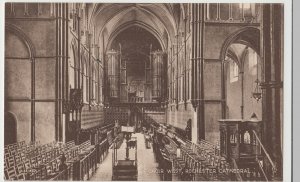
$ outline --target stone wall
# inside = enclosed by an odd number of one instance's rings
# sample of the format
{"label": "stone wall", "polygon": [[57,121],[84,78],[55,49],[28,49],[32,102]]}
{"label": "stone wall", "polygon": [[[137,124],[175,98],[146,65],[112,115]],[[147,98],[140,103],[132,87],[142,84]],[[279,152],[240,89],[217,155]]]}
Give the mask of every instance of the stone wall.
{"label": "stone wall", "polygon": [[[82,122],[83,128],[87,128],[94,127],[103,123],[102,89],[103,85],[103,67],[99,60],[95,58],[93,50],[91,56],[91,63],[85,63],[85,74],[81,75],[84,71],[79,69],[79,64],[83,68],[82,59],[83,54],[86,62],[88,57],[88,52],[85,29],[82,29],[84,33],[80,37],[81,43],[78,49],[79,38],[73,25],[76,17],[71,18],[70,13],[71,7],[64,3],[5,3],[5,100],[5,112],[9,112],[15,115],[17,120],[17,141],[24,140],[27,142],[35,140],[45,144],[55,140],[65,141],[65,136],[69,121],[75,121],[80,119],[72,116],[80,116],[75,114],[71,116],[68,106],[70,88],[81,88],[83,82],[85,84],[83,88],[84,104],[91,104],[91,107],[85,107],[82,115],[83,120]],[[90,77],[91,83],[89,86],[86,77]],[[81,17],[81,25],[87,20]],[[91,73],[96,73],[95,78]]]}
{"label": "stone wall", "polygon": [[50,16],[50,3],[45,3],[40,6],[40,12],[37,12],[37,4],[35,3],[28,6],[28,13],[25,17],[26,12],[24,8],[24,3],[16,3],[15,12],[11,12],[11,3],[6,3],[5,49],[5,111],[15,114],[17,121],[17,141],[25,140],[27,142],[34,138],[42,143],[46,143],[55,140],[55,106],[54,102],[55,96],[55,48],[56,44],[55,39],[55,19]]}

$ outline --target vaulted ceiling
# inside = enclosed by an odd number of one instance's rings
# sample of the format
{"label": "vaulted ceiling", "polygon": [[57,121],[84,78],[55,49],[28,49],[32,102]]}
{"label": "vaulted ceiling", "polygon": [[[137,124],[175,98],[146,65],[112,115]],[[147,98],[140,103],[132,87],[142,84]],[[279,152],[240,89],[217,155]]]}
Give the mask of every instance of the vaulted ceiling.
{"label": "vaulted ceiling", "polygon": [[184,12],[184,5],[180,4],[137,3],[100,3],[96,4],[88,4],[87,6],[89,10],[89,28],[95,27],[96,33],[96,39],[103,51],[110,47],[111,43],[116,36],[121,32],[126,29],[133,26],[138,26],[148,31],[156,37],[160,43],[162,48],[166,49],[170,43],[171,44],[176,35],[180,13]]}

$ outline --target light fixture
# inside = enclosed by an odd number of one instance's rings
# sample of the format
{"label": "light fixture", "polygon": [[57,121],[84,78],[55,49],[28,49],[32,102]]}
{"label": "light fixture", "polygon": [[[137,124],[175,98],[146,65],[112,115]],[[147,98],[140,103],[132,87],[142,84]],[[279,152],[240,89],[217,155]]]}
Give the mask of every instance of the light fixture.
{"label": "light fixture", "polygon": [[253,98],[257,100],[257,102],[261,99],[262,93],[260,92],[259,85],[259,81],[257,78],[255,82],[256,83],[256,87],[254,91],[253,93],[252,91],[252,94]]}
{"label": "light fixture", "polygon": [[252,92],[252,95],[254,99],[256,99],[257,102],[261,99],[262,95],[260,87],[259,83],[260,85],[260,82],[258,78],[258,62],[257,64],[257,77],[255,81],[256,85],[254,92]]}

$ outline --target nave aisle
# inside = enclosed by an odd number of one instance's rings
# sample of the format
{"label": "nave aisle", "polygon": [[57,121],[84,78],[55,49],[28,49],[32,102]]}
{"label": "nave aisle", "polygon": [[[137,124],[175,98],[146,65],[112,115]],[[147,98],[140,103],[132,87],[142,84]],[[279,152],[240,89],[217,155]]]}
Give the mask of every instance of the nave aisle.
{"label": "nave aisle", "polygon": [[[145,145],[145,142],[144,135],[140,133],[136,133],[131,136],[133,137],[137,137],[137,148],[138,170],[138,180],[141,181],[159,181],[160,179],[159,175],[157,170],[156,170],[158,165],[155,160],[154,155],[152,148],[147,149]],[[92,181],[111,181],[112,177],[112,149],[109,149],[109,152],[107,156],[104,160],[99,166],[96,172],[90,179]],[[118,159],[125,158],[125,150],[126,144],[125,139],[123,143],[118,151]],[[130,155],[134,152],[130,151]],[[129,149],[132,150],[134,149]],[[129,156],[132,157],[134,156]]]}

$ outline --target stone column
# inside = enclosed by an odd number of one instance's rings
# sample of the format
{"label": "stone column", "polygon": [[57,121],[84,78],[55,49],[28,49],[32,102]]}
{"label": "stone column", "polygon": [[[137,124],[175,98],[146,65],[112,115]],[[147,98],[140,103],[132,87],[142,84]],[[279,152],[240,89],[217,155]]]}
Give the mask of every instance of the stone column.
{"label": "stone column", "polygon": [[205,139],[205,135],[204,104],[203,100],[204,98],[204,94],[203,89],[204,91],[203,82],[203,75],[204,61],[203,57],[204,37],[204,4],[193,4],[192,7],[193,12],[192,23],[192,99],[191,101],[197,115],[198,139]]}
{"label": "stone column", "polygon": [[262,52],[261,54],[263,59],[263,76],[261,85],[262,87],[262,94],[263,112],[262,116],[264,124],[263,143],[267,151],[277,167],[278,173],[280,176],[282,173],[282,156],[281,145],[282,147],[281,136],[282,116],[281,107],[283,99],[282,96],[283,85],[281,73],[281,65],[283,62],[283,6],[280,4],[264,4],[263,7],[262,38],[261,37]]}

